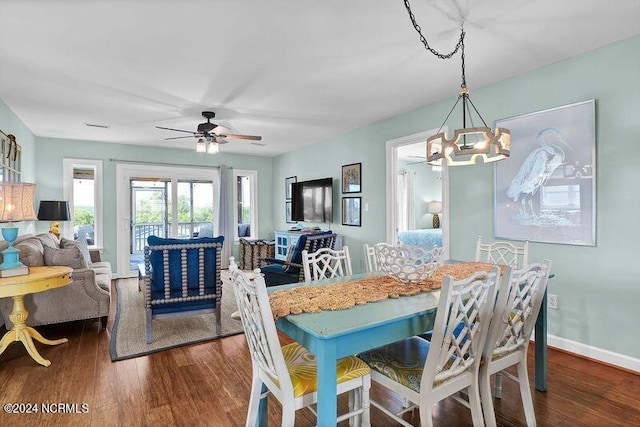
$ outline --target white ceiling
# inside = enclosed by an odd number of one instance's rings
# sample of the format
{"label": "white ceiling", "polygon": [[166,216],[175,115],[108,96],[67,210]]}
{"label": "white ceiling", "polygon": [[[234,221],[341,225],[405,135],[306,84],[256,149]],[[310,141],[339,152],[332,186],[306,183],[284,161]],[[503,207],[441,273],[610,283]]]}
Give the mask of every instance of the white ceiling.
{"label": "white ceiling", "polygon": [[[135,144],[180,147],[193,150],[195,140],[163,141],[175,133],[155,129],[156,125],[195,131],[204,109],[218,113],[215,122],[229,126],[239,133],[263,135],[263,147],[236,140],[224,146],[221,151],[273,156],[454,95],[460,83],[459,56],[449,61],[439,60],[424,50],[409,20],[402,0],[241,0],[4,0],[0,1],[0,96],[37,136]],[[467,78],[471,90],[640,33],[640,0],[536,0],[412,0],[412,8],[430,44],[442,51],[449,51],[457,41],[460,16],[465,18]],[[109,129],[89,128],[86,123],[110,125]]]}

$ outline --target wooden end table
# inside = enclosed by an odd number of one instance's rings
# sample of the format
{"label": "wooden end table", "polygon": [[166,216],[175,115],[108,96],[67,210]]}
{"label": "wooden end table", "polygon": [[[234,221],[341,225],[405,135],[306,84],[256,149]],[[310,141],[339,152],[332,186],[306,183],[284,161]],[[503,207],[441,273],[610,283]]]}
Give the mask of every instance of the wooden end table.
{"label": "wooden end table", "polygon": [[56,345],[68,342],[66,338],[55,340],[49,340],[45,338],[33,328],[25,324],[29,314],[24,305],[24,296],[30,294],[44,291],[68,285],[71,281],[72,268],[61,266],[45,266],[41,267],[30,267],[28,275],[0,278],[0,297],[13,297],[13,307],[9,317],[14,327],[4,335],[0,342],[0,356],[12,342],[21,341],[29,354],[35,361],[45,366],[50,366],[51,362],[43,358],[38,352],[34,344],[33,339],[41,343],[49,345]]}

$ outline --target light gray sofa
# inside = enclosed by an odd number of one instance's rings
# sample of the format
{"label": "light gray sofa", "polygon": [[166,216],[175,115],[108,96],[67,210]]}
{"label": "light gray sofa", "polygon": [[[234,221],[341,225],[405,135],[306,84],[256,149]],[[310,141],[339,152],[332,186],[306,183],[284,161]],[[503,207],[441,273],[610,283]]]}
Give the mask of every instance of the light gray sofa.
{"label": "light gray sofa", "polygon": [[[66,265],[72,267],[72,283],[63,287],[25,296],[24,302],[29,315],[26,323],[31,326],[59,323],[92,318],[101,318],[101,328],[105,329],[110,308],[110,288],[112,275],[110,262],[99,262],[99,251],[90,251],[75,241],[63,239],[59,240],[52,234],[46,233],[37,235],[26,235],[18,237],[14,245],[20,252],[20,261],[24,264],[30,266],[55,265]],[[0,298],[0,311],[8,329],[13,325],[9,318],[13,303],[12,298]],[[6,249],[7,243],[3,241],[0,244],[0,250]]]}

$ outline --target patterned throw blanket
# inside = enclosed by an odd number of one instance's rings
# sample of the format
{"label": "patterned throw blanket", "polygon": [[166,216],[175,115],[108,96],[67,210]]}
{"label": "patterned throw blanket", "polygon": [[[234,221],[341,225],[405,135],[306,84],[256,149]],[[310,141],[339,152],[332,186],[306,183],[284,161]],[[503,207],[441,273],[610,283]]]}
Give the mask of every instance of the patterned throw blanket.
{"label": "patterned throw blanket", "polygon": [[494,265],[489,263],[471,262],[456,263],[440,266],[429,279],[417,284],[406,284],[398,282],[389,276],[377,276],[318,286],[300,286],[286,290],[275,291],[269,295],[270,302],[274,318],[277,319],[291,314],[314,313],[324,310],[344,310],[355,306],[383,300],[389,298],[398,298],[402,296],[408,296],[441,288],[443,275],[450,275],[456,280],[461,280],[479,271],[490,271]]}

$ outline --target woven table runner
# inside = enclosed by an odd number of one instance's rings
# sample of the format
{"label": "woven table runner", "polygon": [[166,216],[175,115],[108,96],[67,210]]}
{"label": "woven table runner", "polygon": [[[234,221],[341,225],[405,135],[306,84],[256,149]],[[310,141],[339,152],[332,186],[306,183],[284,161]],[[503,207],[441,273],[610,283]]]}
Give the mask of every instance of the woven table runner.
{"label": "woven table runner", "polygon": [[273,292],[269,296],[272,311],[275,319],[291,314],[310,313],[316,313],[325,310],[344,310],[352,307],[391,298],[414,295],[421,292],[427,292],[441,287],[443,275],[450,275],[456,280],[461,280],[478,271],[490,271],[494,264],[475,262],[465,262],[440,266],[431,277],[418,284],[405,284],[397,281],[389,276],[377,276],[318,286],[300,286],[285,290],[280,290]]}

